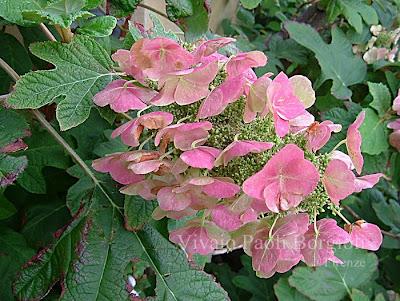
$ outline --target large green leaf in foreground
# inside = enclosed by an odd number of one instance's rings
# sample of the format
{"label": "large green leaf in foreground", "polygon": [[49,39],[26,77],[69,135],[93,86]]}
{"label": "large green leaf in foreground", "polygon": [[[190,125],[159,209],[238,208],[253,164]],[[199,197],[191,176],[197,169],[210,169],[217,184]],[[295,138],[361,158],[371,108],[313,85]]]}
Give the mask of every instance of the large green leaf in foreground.
{"label": "large green leaf in foreground", "polygon": [[332,30],[332,40],[331,44],[326,44],[317,31],[308,25],[302,24],[295,22],[287,22],[285,26],[290,35],[290,37],[298,43],[314,52],[322,71],[322,77],[323,81],[330,79],[333,81],[331,91],[334,96],[340,99],[350,99],[352,95],[352,91],[348,87],[363,81],[366,75],[367,68],[365,62],[360,58],[356,56],[352,53],[352,45],[340,29],[335,26]]}
{"label": "large green leaf in foreground", "polygon": [[147,224],[140,232],[128,232],[123,225],[123,220],[117,209],[109,206],[106,193],[96,186],[87,209],[78,211],[78,216],[66,229],[54,245],[34,258],[21,272],[20,276],[15,284],[15,290],[19,298],[25,300],[41,299],[57,281],[63,282],[64,292],[60,300],[83,300],[87,301],[102,300],[127,300],[129,294],[126,288],[128,275],[125,268],[133,261],[145,261],[153,270],[157,279],[156,300],[221,300],[227,300],[227,294],[215,283],[210,275],[190,267],[185,255],[152,227]]}
{"label": "large green leaf in foreground", "polygon": [[67,130],[80,124],[88,118],[93,103],[92,98],[98,92],[107,84],[111,81],[112,77],[110,73],[112,62],[107,53],[98,43],[88,37],[76,36],[70,44],[63,44],[59,42],[46,42],[36,43],[31,46],[32,53],[42,59],[50,62],[57,67],[52,70],[44,70],[32,72],[24,76],[17,82],[16,90],[8,100],[9,105],[18,109],[25,109],[29,108],[33,109],[41,107],[54,101],[58,102],[56,114],[61,130]]}

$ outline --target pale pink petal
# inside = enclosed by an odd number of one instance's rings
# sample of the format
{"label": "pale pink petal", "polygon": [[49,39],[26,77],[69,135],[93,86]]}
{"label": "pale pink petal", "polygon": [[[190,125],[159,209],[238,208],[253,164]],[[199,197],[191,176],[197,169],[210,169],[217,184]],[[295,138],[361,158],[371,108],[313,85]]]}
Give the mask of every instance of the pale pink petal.
{"label": "pale pink petal", "polygon": [[343,161],[335,159],[329,162],[324,175],[322,179],[322,182],[330,199],[337,205],[339,204],[339,201],[345,198],[349,195],[353,193],[355,189],[355,177],[353,173]]}
{"label": "pale pink petal", "polygon": [[400,88],[398,91],[398,95],[396,97],[393,102],[392,108],[399,116],[400,114]]}
{"label": "pale pink petal", "polygon": [[114,138],[121,136],[121,139],[124,144],[134,147],[139,146],[139,139],[143,129],[140,125],[137,119],[134,119],[122,125],[113,131],[111,137]]}
{"label": "pale pink petal", "polygon": [[382,243],[383,239],[382,233],[378,226],[363,221],[359,221],[354,224],[351,227],[350,237],[350,241],[352,245],[358,248],[365,249],[373,251],[377,251],[380,247]]}
{"label": "pale pink petal", "polygon": [[293,92],[303,104],[305,108],[307,108],[311,107],[314,103],[316,98],[315,97],[315,91],[313,90],[311,81],[306,77],[301,75],[296,75],[292,77],[289,80],[293,88]]}
{"label": "pale pink petal", "polygon": [[229,76],[236,76],[240,75],[248,69],[256,67],[264,66],[267,62],[267,58],[263,52],[259,51],[252,51],[244,53],[240,53],[232,58],[230,60],[227,64],[226,68]]}
{"label": "pale pink petal", "polygon": [[223,150],[215,161],[215,166],[223,165],[225,166],[233,159],[237,157],[244,156],[250,153],[259,153],[272,148],[274,144],[270,142],[264,142],[245,140],[239,140],[231,143]]}
{"label": "pale pink petal", "polygon": [[348,129],[347,134],[346,144],[349,156],[352,160],[358,174],[361,174],[362,169],[364,160],[361,152],[361,148],[362,138],[359,129],[365,118],[365,111],[362,111],[357,117],[354,123],[351,124]]}
{"label": "pale pink petal", "polygon": [[261,77],[256,80],[251,86],[250,84],[249,90],[247,94],[247,97],[246,102],[250,111],[256,113],[260,113],[264,110],[266,105],[267,105],[267,89],[269,85],[272,81],[270,78],[271,74],[267,73]]}
{"label": "pale pink petal", "polygon": [[374,186],[379,182],[379,179],[384,175],[381,173],[377,173],[375,174],[366,175],[364,176],[355,178],[355,192],[360,192],[364,189],[372,188]]}
{"label": "pale pink petal", "polygon": [[393,121],[388,123],[387,127],[394,130],[400,130],[400,119],[397,119]]}
{"label": "pale pink petal", "polygon": [[205,168],[211,170],[214,166],[214,162],[217,157],[221,152],[219,149],[211,147],[203,146],[196,147],[197,148],[183,152],[180,157],[184,163],[185,162],[188,165],[195,168]]}
{"label": "pale pink petal", "polygon": [[194,227],[186,227],[175,230],[170,233],[169,238],[171,241],[182,246],[188,254],[194,254],[207,255],[213,252],[218,245],[214,239],[211,239],[207,229],[204,227],[196,226],[198,227],[192,226]]}
{"label": "pale pink petal", "polygon": [[330,153],[330,157],[331,159],[335,159],[340,160],[345,163],[349,170],[353,170],[355,168],[353,163],[350,157],[346,154],[340,151],[334,150],[336,151],[334,151]]}
{"label": "pale pink petal", "polygon": [[125,80],[119,79],[114,81],[109,84],[100,92],[95,95],[93,99],[95,104],[99,106],[103,107],[109,104],[112,110],[119,113],[124,112],[131,110],[139,110],[145,108],[150,99],[156,95],[155,91],[149,89],[136,86]]}

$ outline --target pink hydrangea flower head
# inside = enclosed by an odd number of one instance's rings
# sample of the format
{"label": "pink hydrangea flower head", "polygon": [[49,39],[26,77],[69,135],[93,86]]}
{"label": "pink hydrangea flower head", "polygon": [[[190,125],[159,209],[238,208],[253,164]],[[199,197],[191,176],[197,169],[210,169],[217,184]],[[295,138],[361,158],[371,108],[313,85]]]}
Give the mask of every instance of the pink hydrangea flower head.
{"label": "pink hydrangea flower head", "polygon": [[226,69],[229,76],[237,76],[242,75],[246,71],[251,68],[264,66],[267,62],[267,58],[263,52],[259,51],[251,51],[246,53],[240,53],[230,59],[226,66]]}
{"label": "pink hydrangea flower head", "polygon": [[297,146],[293,144],[288,144],[283,148],[269,160],[262,170],[258,172],[246,180],[243,184],[243,190],[248,196],[266,201],[267,208],[273,212],[277,212],[295,207],[302,201],[304,197],[311,193],[316,187],[319,181],[319,174],[315,166],[309,161],[304,158],[304,152]]}
{"label": "pink hydrangea flower head", "polygon": [[142,115],[122,125],[113,131],[111,137],[114,138],[120,136],[124,144],[135,147],[140,145],[139,140],[141,135],[144,128],[153,130],[163,128],[171,124],[173,120],[173,114],[166,112],[152,112],[147,114]]}
{"label": "pink hydrangea flower head", "polygon": [[268,228],[264,228],[255,235],[250,247],[252,259],[252,265],[258,276],[265,278],[269,278],[275,274],[275,272],[283,273],[289,270],[300,261],[302,257],[300,248],[303,240],[303,234],[307,231],[309,219],[307,214],[299,214],[289,215],[279,220],[278,221],[272,231],[272,235],[269,237],[270,229]]}
{"label": "pink hydrangea flower head", "polygon": [[350,243],[354,246],[358,248],[365,249],[373,251],[377,251],[380,247],[383,241],[383,237],[381,231],[378,226],[374,225],[375,224],[368,223],[362,220],[360,220],[351,225],[347,225],[347,229],[350,233]]}
{"label": "pink hydrangea flower head", "polygon": [[[154,141],[156,146],[160,145],[161,141],[166,146],[171,141],[173,141],[176,148],[184,151],[189,150],[199,145],[204,143],[207,139],[208,135],[208,131],[212,128],[212,124],[207,121],[202,122],[182,123],[168,126],[160,130],[157,134]],[[193,145],[194,142],[197,145]]]}
{"label": "pink hydrangea flower head", "polygon": [[118,113],[126,112],[130,110],[139,110],[145,108],[149,102],[158,92],[145,88],[136,86],[125,80],[119,79],[114,81],[107,85],[105,89],[96,94],[93,99],[95,104],[101,107],[108,105],[110,105],[111,109]]}
{"label": "pink hydrangea flower head", "polygon": [[121,184],[126,185],[138,182],[144,180],[144,176],[136,174],[128,168],[130,162],[126,159],[126,154],[116,153],[93,161],[92,166],[96,171],[105,173],[109,173],[114,180]]}
{"label": "pink hydrangea flower head", "polygon": [[222,37],[220,38],[212,39],[201,43],[201,44],[197,46],[194,52],[194,55],[198,61],[204,57],[207,57],[215,53],[221,48],[231,43],[237,41],[233,38]]}
{"label": "pink hydrangea flower head", "polygon": [[338,133],[337,132],[341,131],[341,125],[335,124],[331,121],[327,120],[320,123],[319,122],[315,122],[308,128],[307,133],[307,148],[312,151],[315,152],[320,149],[328,142],[331,137],[332,132]]}
{"label": "pink hydrangea flower head", "polygon": [[226,107],[231,103],[237,100],[243,93],[244,77],[240,76],[234,77],[229,77],[219,86],[214,89],[207,97],[202,103],[199,109],[198,113],[197,118],[202,119],[218,115],[223,112]]}
{"label": "pink hydrangea flower head", "polygon": [[339,205],[339,201],[345,198],[355,191],[355,186],[355,177],[353,173],[343,161],[336,159],[329,161],[323,177],[322,182],[326,190],[328,195],[334,204]]}
{"label": "pink hydrangea flower head", "polygon": [[132,59],[138,67],[142,70],[144,75],[153,80],[159,80],[164,74],[189,68],[194,62],[194,56],[186,50],[175,41],[164,37],[158,37],[160,38],[148,39],[141,39],[134,44],[130,50]]}
{"label": "pink hydrangea flower head", "polygon": [[274,144],[270,142],[264,142],[245,140],[239,140],[233,142],[226,147],[218,156],[215,161],[215,166],[223,165],[225,166],[233,159],[240,156],[244,156],[250,153],[259,153],[268,150],[272,148]]}
{"label": "pink hydrangea flower head", "polygon": [[362,111],[357,117],[354,123],[349,126],[347,133],[346,144],[349,156],[352,160],[358,174],[360,174],[362,170],[364,160],[361,152],[361,148],[362,138],[359,129],[365,118],[365,111]]}
{"label": "pink hydrangea flower head", "polygon": [[188,165],[195,168],[205,168],[211,170],[214,166],[214,162],[221,152],[219,149],[211,147],[205,146],[199,146],[194,149],[183,152],[180,157],[184,163],[185,162]]}
{"label": "pink hydrangea flower head", "polygon": [[167,105],[172,103],[176,103],[180,105],[187,105],[196,102],[205,97],[210,93],[209,89],[209,85],[215,77],[218,71],[218,61],[214,61],[195,68],[176,72],[168,74],[160,79],[159,84],[162,88],[159,94],[151,100],[152,104],[159,106]]}
{"label": "pink hydrangea flower head", "polygon": [[333,247],[334,244],[345,244],[349,242],[350,238],[348,233],[337,225],[336,220],[325,218],[317,221],[316,225],[310,224],[307,231],[304,236],[305,238],[302,249],[303,261],[310,266],[320,266],[325,264],[329,261],[337,263],[341,263],[341,260],[334,256]]}
{"label": "pink hydrangea flower head", "polygon": [[276,133],[281,137],[285,136],[289,131],[289,120],[293,119],[305,113],[305,107],[300,101],[298,97],[294,93],[293,88],[287,76],[282,72],[277,75],[269,85],[267,90],[267,94],[269,109],[273,115]]}

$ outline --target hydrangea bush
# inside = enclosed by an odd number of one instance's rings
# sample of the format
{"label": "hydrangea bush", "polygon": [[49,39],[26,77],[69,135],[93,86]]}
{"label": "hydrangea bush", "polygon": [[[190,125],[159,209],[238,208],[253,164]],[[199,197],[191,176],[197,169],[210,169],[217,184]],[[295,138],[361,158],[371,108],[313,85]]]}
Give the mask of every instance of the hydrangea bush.
{"label": "hydrangea bush", "polygon": [[[340,201],[353,193],[373,187],[383,174],[361,175],[363,168],[360,129],[366,114],[362,111],[348,129],[346,137],[329,152],[320,152],[334,133],[340,132],[342,127],[328,120],[319,122],[307,111],[315,102],[315,93],[309,79],[300,75],[289,77],[283,72],[275,75],[269,72],[258,78],[253,69],[267,64],[267,56],[259,51],[239,53],[228,57],[219,53],[219,49],[233,42],[233,38],[219,38],[194,44],[182,43],[161,36],[158,38],[143,38],[134,43],[130,50],[118,50],[112,57],[124,74],[121,78],[113,81],[93,97],[94,103],[101,107],[108,106],[128,120],[113,131],[112,138],[120,137],[123,143],[130,147],[129,151],[110,154],[93,162],[92,166],[97,171],[110,174],[115,181],[122,185],[120,192],[127,195],[140,196],[143,202],[157,200],[158,206],[153,213],[153,219],[171,218],[182,221],[181,226],[170,233],[169,239],[183,248],[190,259],[193,254],[205,255],[242,248],[252,259],[252,266],[260,277],[271,277],[275,272],[284,273],[302,261],[311,266],[323,265],[330,261],[341,264],[341,259],[335,256],[333,246],[349,243],[358,248],[378,250],[382,242],[382,233],[376,225],[359,220],[352,223],[341,214]],[[343,229],[331,215],[340,216],[346,222]],[[347,153],[338,150],[345,143]]]}

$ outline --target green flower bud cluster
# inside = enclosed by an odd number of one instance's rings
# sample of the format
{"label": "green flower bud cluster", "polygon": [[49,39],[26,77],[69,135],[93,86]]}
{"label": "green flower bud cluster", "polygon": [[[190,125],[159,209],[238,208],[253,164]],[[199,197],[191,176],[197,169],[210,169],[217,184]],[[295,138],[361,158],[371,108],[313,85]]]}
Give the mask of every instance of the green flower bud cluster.
{"label": "green flower bud cluster", "polygon": [[223,68],[221,68],[212,82],[210,83],[209,88],[211,90],[215,89],[217,87],[222,84],[225,80],[227,76],[227,73],[225,69]]}

